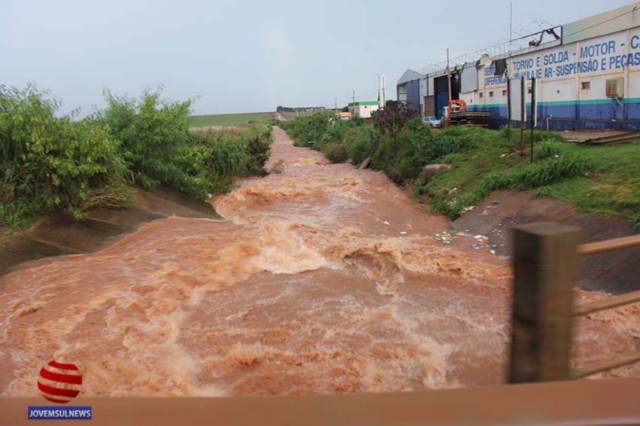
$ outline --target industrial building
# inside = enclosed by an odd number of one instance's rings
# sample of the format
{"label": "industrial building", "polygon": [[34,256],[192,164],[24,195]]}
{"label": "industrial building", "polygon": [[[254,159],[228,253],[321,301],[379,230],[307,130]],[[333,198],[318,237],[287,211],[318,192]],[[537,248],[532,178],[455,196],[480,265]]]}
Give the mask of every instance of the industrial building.
{"label": "industrial building", "polygon": [[[583,129],[605,129],[640,130],[640,1],[629,5],[561,26],[549,28],[500,46],[496,46],[418,70],[408,69],[397,82],[397,99],[410,103],[425,115],[440,116],[449,99],[463,99],[469,111],[486,111],[491,113],[490,126],[497,127],[506,124],[508,99],[507,79],[525,79],[529,93],[534,77],[537,85],[535,93],[537,127],[552,130]],[[528,94],[527,99],[527,114],[531,114]]]}

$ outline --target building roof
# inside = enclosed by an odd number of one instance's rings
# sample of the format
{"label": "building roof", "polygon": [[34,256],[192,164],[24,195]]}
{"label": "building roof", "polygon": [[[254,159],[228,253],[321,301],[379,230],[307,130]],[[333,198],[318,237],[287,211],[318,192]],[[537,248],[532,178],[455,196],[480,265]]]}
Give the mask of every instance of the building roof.
{"label": "building roof", "polygon": [[[556,31],[560,39],[553,40],[553,37],[547,37],[543,43],[515,48],[508,42],[482,49],[450,60],[450,68],[475,66],[478,60],[484,55],[488,55],[493,60],[519,56],[536,51],[591,38],[640,26],[640,2],[636,1],[626,6],[611,10],[560,26],[549,29]],[[447,61],[442,61],[420,69],[421,74],[436,77],[440,75],[446,75]],[[537,38],[543,41],[541,35],[547,31],[543,30],[513,40],[514,43],[519,40],[524,43]],[[401,85],[416,78],[407,75],[416,71],[409,69],[403,75],[397,83]]]}
{"label": "building roof", "polygon": [[562,33],[563,43],[566,44],[596,37],[640,26],[640,2],[634,2],[634,3],[589,17],[564,25]]}
{"label": "building roof", "polygon": [[418,80],[424,78],[424,75],[417,71],[411,69],[407,69],[398,81],[396,85],[401,85],[406,83],[410,81]]}
{"label": "building roof", "polygon": [[[377,106],[379,104],[378,101],[357,101],[359,102],[355,102],[355,106],[370,106],[375,105]],[[354,106],[354,102],[350,103],[349,102],[348,106]]]}

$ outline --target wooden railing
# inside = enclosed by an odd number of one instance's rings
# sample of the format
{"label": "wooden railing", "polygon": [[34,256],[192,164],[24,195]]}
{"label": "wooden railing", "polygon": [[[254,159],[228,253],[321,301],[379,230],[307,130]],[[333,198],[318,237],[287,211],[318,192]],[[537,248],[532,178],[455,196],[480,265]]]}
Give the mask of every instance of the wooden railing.
{"label": "wooden railing", "polygon": [[640,291],[611,297],[581,305],[574,306],[574,288],[578,285],[580,274],[580,256],[587,256],[608,251],[640,246],[640,235],[580,245],[581,232],[579,228],[551,223],[538,223],[514,227],[514,278],[511,349],[508,381],[513,383],[571,379],[584,377],[640,361],[640,350],[577,369],[571,369],[570,362],[573,318],[633,303],[640,302]]}

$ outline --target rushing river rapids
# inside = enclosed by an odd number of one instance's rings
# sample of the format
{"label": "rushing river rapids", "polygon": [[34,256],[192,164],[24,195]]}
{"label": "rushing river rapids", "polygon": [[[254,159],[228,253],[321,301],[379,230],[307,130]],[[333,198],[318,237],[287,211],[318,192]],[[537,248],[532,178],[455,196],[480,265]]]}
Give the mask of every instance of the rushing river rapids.
{"label": "rushing river rapids", "polygon": [[[318,152],[294,147],[282,131],[277,128],[270,165],[282,159],[284,173],[242,181],[235,191],[213,201],[225,221],[173,218],[149,223],[105,249],[92,254],[46,259],[0,279],[0,394],[15,396],[36,394],[35,378],[41,366],[51,359],[77,363],[83,372],[86,395],[125,396],[245,395],[419,390],[503,383],[508,344],[510,266],[507,260],[469,249],[470,239],[460,238],[454,245],[444,245],[431,236],[446,229],[448,220],[426,214],[423,206],[413,203],[381,173],[328,164]],[[580,320],[574,362],[581,364],[640,347],[640,314],[636,305]],[[609,376],[640,376],[640,367],[634,366],[614,370]],[[580,293],[581,300],[597,299],[598,294]]]}

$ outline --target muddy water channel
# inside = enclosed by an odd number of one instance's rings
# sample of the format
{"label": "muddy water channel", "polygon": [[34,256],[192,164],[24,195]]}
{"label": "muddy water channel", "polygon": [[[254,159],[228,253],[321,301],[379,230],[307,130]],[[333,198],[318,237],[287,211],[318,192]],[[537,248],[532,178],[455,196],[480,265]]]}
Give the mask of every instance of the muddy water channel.
{"label": "muddy water channel", "polygon": [[[465,236],[448,246],[433,238],[448,227],[446,218],[430,215],[380,173],[327,163],[320,153],[293,146],[284,132],[278,129],[269,166],[279,162],[285,172],[242,181],[233,192],[212,201],[225,220],[170,218],[149,223],[97,253],[46,259],[0,278],[0,395],[37,395],[36,376],[41,366],[51,359],[76,363],[83,372],[86,395],[125,396],[304,394],[348,392],[406,391],[496,384],[504,381],[508,344],[510,261],[468,247],[476,240]],[[640,312],[632,306],[580,320],[574,361],[579,365],[640,346]],[[639,366],[617,369],[607,376],[640,376]],[[596,294],[580,293],[583,300],[601,297]]]}

